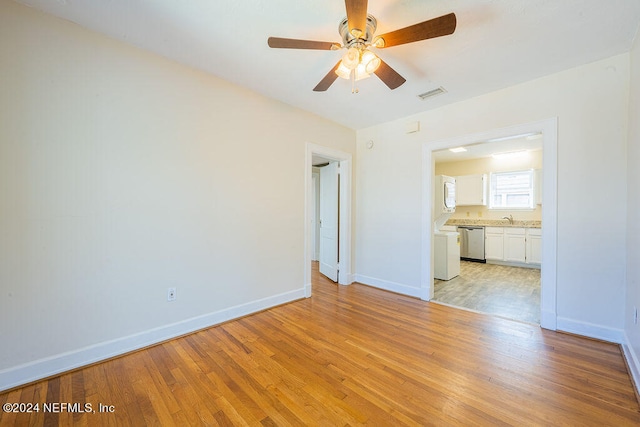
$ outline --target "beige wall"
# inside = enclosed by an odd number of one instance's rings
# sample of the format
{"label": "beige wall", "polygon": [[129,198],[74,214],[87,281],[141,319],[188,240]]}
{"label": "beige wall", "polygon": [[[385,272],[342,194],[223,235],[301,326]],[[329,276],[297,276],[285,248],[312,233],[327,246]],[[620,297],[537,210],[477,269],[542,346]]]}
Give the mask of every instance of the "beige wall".
{"label": "beige wall", "polygon": [[[356,132],[163,58],[113,40],[7,0],[0,1],[0,283],[0,388],[109,355],[205,325],[304,295],[304,167],[307,141],[354,154]],[[167,303],[167,287],[177,287],[177,301]]]}
{"label": "beige wall", "polygon": [[[490,172],[503,172],[542,168],[542,150],[531,151],[524,157],[508,159],[497,159],[490,157],[454,162],[435,163],[435,175],[459,176],[478,174],[487,174],[487,180]],[[513,215],[515,220],[532,220],[541,221],[542,210],[540,205],[536,205],[535,209],[531,210],[515,210],[511,211],[499,210],[491,210],[486,206],[460,206],[456,208],[456,212],[450,217],[453,219],[500,219],[507,215]]]}

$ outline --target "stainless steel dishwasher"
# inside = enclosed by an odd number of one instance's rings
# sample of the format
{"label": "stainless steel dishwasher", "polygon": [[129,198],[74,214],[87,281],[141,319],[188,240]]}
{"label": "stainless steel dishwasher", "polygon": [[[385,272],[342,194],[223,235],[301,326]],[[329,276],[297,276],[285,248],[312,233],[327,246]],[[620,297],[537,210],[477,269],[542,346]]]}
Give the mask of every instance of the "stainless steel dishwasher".
{"label": "stainless steel dishwasher", "polygon": [[461,259],[479,262],[486,262],[485,255],[485,244],[484,227],[480,226],[459,226],[458,231],[460,234],[460,255]]}

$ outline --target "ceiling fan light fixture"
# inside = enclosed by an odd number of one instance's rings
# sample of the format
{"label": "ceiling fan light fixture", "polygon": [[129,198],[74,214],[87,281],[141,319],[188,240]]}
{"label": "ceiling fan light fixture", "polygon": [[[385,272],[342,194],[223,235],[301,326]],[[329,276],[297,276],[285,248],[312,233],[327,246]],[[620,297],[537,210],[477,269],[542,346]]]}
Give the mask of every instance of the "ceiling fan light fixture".
{"label": "ceiling fan light fixture", "polygon": [[361,50],[352,46],[345,54],[335,72],[338,76],[344,79],[350,79],[353,71],[353,74],[355,81],[361,80],[370,77],[370,74],[374,73],[381,64],[381,60],[372,52],[366,49]]}
{"label": "ceiling fan light fixture", "polygon": [[351,70],[348,68],[341,62],[335,72],[338,76],[344,79],[350,79],[351,74]]}
{"label": "ceiling fan light fixture", "polygon": [[354,71],[355,75],[355,81],[361,80],[370,77],[369,73],[366,70],[366,68],[364,64],[360,63],[356,68]]}
{"label": "ceiling fan light fixture", "polygon": [[351,70],[345,66],[341,62],[335,72],[339,77],[347,80],[351,79],[353,75],[354,81],[358,81],[370,77],[370,74],[366,71],[366,67],[362,64],[357,65],[353,70]]}
{"label": "ceiling fan light fixture", "polygon": [[368,50],[365,50],[362,55],[361,63],[364,65],[366,72],[370,74],[375,72],[381,64],[381,60],[372,52]]}
{"label": "ceiling fan light fixture", "polygon": [[347,51],[342,58],[342,65],[343,65],[350,70],[352,70],[356,68],[360,62],[360,53],[358,49],[354,47],[350,47]]}

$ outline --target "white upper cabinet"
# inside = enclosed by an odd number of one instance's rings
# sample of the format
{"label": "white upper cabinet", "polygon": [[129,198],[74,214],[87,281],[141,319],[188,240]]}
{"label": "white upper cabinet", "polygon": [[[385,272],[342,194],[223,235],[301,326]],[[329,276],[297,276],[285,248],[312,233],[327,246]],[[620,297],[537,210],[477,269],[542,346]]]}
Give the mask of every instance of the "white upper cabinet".
{"label": "white upper cabinet", "polygon": [[479,174],[475,175],[456,176],[456,206],[486,206],[487,202],[487,174]]}

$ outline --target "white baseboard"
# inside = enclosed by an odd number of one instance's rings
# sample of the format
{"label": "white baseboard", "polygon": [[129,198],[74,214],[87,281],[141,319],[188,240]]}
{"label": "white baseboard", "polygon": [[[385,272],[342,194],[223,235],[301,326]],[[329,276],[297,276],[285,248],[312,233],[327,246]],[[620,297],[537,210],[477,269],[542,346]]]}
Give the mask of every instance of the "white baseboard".
{"label": "white baseboard", "polygon": [[533,264],[521,262],[510,261],[490,260],[486,260],[486,264],[490,264],[508,266],[526,268],[541,270],[541,264]]}
{"label": "white baseboard", "polygon": [[41,359],[21,365],[5,369],[0,371],[0,392],[12,388],[55,375],[133,351],[186,334],[203,329],[237,318],[305,297],[305,288],[302,288],[210,313],[124,337]]}
{"label": "white baseboard", "polygon": [[631,378],[637,392],[640,392],[640,359],[638,353],[637,355],[625,332],[624,337],[624,341],[621,346],[622,346],[623,354],[627,363],[630,373]]}
{"label": "white baseboard", "polygon": [[358,274],[354,275],[355,282],[358,282],[367,285],[390,291],[402,294],[419,298],[421,297],[421,288],[409,286],[407,285],[385,280],[366,276]]}
{"label": "white baseboard", "polygon": [[609,328],[598,325],[566,318],[558,317],[557,320],[557,330],[584,336],[587,337],[601,340],[619,344],[622,344],[624,340],[624,331],[620,329]]}

